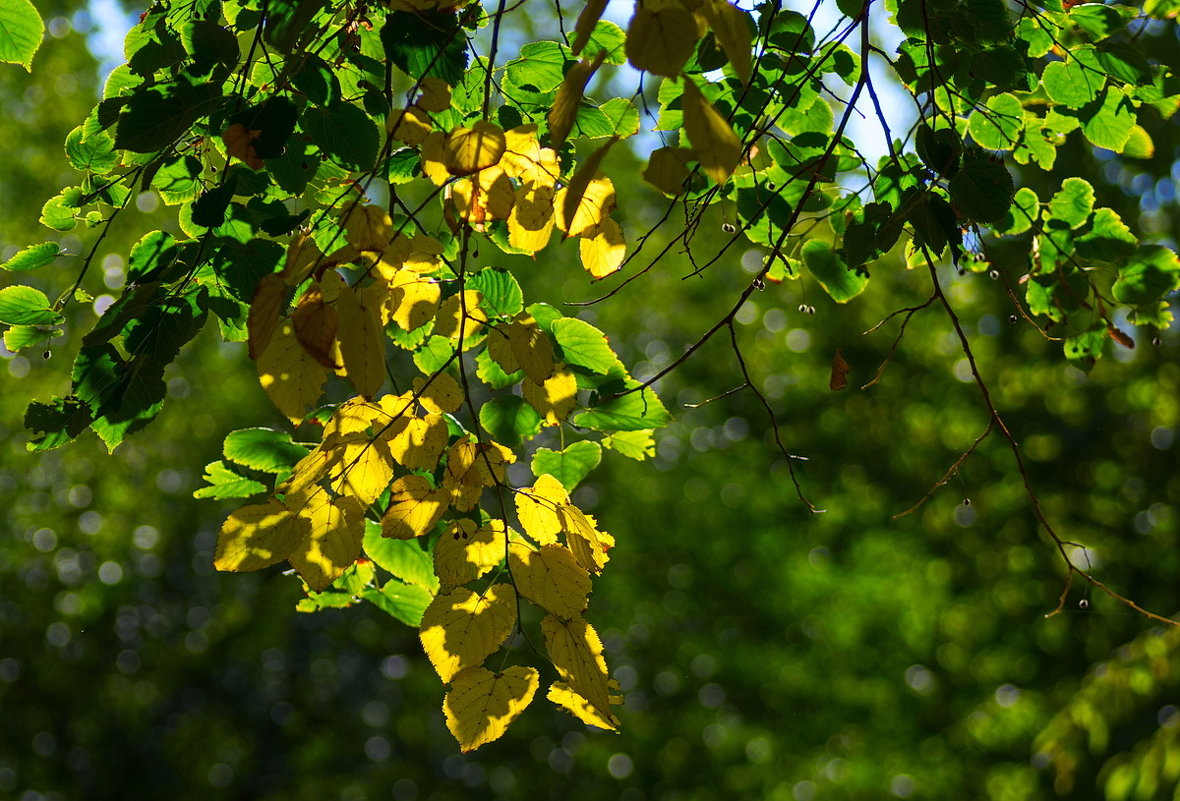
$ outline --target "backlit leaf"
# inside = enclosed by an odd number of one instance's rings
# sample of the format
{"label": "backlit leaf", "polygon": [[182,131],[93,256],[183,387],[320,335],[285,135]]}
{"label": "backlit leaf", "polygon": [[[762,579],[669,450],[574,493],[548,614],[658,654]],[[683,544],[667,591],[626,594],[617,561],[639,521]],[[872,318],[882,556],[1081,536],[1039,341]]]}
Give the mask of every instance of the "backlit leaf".
{"label": "backlit leaf", "polygon": [[409,475],[398,479],[392,483],[389,506],[381,520],[383,536],[398,539],[409,539],[423,536],[431,532],[449,506],[449,494],[445,490],[432,488],[426,479],[417,475]]}
{"label": "backlit leaf", "polygon": [[505,528],[502,521],[494,520],[477,529],[476,524],[468,519],[459,519],[451,523],[443,532],[435,546],[434,559],[434,571],[439,580],[442,592],[448,592],[453,588],[481,577],[504,560],[507,549]]}
{"label": "backlit leaf", "polygon": [[597,443],[590,441],[573,442],[565,448],[557,451],[540,447],[533,455],[531,466],[534,476],[548,474],[558,479],[567,491],[572,491],[590,471],[596,467],[601,460],[602,447]]}
{"label": "backlit leaf", "polygon": [[566,621],[550,615],[543,619],[541,625],[549,655],[562,678],[572,691],[584,698],[598,714],[616,727],[620,725],[611,710],[606,664],[602,654],[602,643],[593,627],[579,616]]}
{"label": "backlit leaf", "polygon": [[443,682],[448,684],[463,668],[477,666],[498,649],[511,633],[516,621],[515,595],[509,584],[494,584],[480,595],[462,586],[448,593],[438,595],[426,610],[421,623],[420,638],[427,655]]}
{"label": "backlit leaf", "polygon": [[742,145],[730,125],[691,80],[686,80],[684,91],[684,126],[695,155],[704,171],[715,183],[722,184],[727,180],[741,161]]}
{"label": "backlit leaf", "polygon": [[290,321],[278,325],[265,350],[259,356],[256,363],[261,385],[277,408],[294,423],[298,424],[319,398],[328,373],[319,362],[307,353],[295,336],[293,325]]}
{"label": "backlit leaf", "polygon": [[482,667],[475,666],[466,669],[454,677],[451,689],[447,694],[443,706],[448,728],[459,743],[461,752],[471,751],[499,738],[531,702],[539,685],[539,674],[533,667],[511,666],[496,674]]}
{"label": "backlit leaf", "polygon": [[282,502],[272,498],[265,503],[241,507],[229,515],[219,532],[213,563],[218,570],[238,572],[258,570],[286,559],[308,537],[309,521],[295,516]]}
{"label": "backlit leaf", "polygon": [[581,614],[587,606],[587,598],[591,588],[589,573],[579,565],[570,550],[559,544],[544,545],[538,551],[524,545],[514,544],[509,549],[509,564],[514,582],[520,594],[547,611],[560,618],[569,619]]}

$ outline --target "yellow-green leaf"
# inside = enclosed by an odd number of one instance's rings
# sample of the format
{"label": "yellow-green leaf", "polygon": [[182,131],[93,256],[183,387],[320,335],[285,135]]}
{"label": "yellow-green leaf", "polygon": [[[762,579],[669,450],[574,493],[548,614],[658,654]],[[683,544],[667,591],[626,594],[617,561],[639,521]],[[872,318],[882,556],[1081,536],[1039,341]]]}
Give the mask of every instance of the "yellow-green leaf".
{"label": "yellow-green leaf", "polygon": [[551,614],[543,619],[541,625],[549,655],[563,680],[573,692],[585,699],[598,714],[617,727],[618,722],[611,710],[607,671],[601,640],[592,626],[580,616],[569,620],[562,620]]}
{"label": "yellow-green leaf", "polygon": [[531,702],[539,685],[539,675],[535,668],[514,665],[496,674],[482,667],[475,666],[465,669],[454,678],[451,689],[446,695],[443,706],[448,728],[459,743],[461,751],[468,752],[502,736],[509,726]]}
{"label": "yellow-green leaf", "polygon": [[345,287],[337,298],[338,314],[337,340],[346,375],[361,396],[371,398],[379,391],[386,378],[385,353],[385,339],[379,305],[375,303],[372,296],[354,287]]}
{"label": "yellow-green leaf", "polygon": [[256,364],[261,385],[276,407],[295,424],[299,423],[320,397],[327,373],[323,366],[305,350],[295,336],[293,324],[285,320],[273,333],[265,349],[258,358]]}
{"label": "yellow-green leaf", "polygon": [[503,643],[511,633],[516,620],[515,596],[510,585],[496,584],[488,588],[480,595],[464,587],[437,596],[424,613],[420,633],[420,638],[427,655],[444,683],[448,683],[463,668],[479,665]]}
{"label": "yellow-green leaf", "polygon": [[691,80],[686,79],[683,97],[684,109],[684,126],[696,156],[706,174],[716,183],[721,184],[728,180],[741,161],[742,145],[730,125]]}
{"label": "yellow-green leaf", "polygon": [[214,567],[221,571],[241,572],[258,570],[286,559],[292,551],[306,535],[306,522],[295,518],[287,507],[273,497],[265,503],[244,506],[231,513],[220,530],[214,555]]}
{"label": "yellow-green leaf", "polygon": [[[618,731],[618,720],[612,716],[604,716],[583,697],[576,692],[565,682],[553,682],[547,694],[547,698],[556,705],[573,715],[586,724],[613,731]],[[621,696],[611,695],[608,697],[612,704],[620,704],[622,700]]]}
{"label": "yellow-green leaf", "polygon": [[434,570],[443,592],[481,577],[504,560],[506,549],[506,531],[502,521],[495,520],[477,529],[475,522],[464,518],[452,522],[442,534],[435,546],[434,561]]}
{"label": "yellow-green leaf", "polygon": [[628,59],[635,68],[668,77],[677,77],[693,53],[699,37],[697,23],[692,14],[682,6],[674,4],[666,4],[655,10],[637,4],[636,12],[629,24],[625,49]]}
{"label": "yellow-green leaf", "polygon": [[430,532],[448,508],[448,492],[431,488],[427,479],[417,475],[409,475],[398,479],[392,484],[390,504],[382,519],[382,535],[398,539],[409,539],[422,536]]}
{"label": "yellow-green leaf", "polygon": [[544,545],[538,551],[521,544],[515,544],[510,547],[509,563],[515,585],[520,593],[534,603],[556,616],[567,619],[580,615],[587,607],[587,598],[591,588],[589,573],[579,565],[571,551],[559,544]]}
{"label": "yellow-green leaf", "polygon": [[515,492],[515,502],[520,523],[526,534],[539,544],[544,545],[557,542],[557,536],[563,529],[563,521],[559,511],[569,504],[569,495],[558,479],[550,475],[546,474],[538,477],[533,487],[521,488]]}
{"label": "yellow-green leaf", "polygon": [[323,489],[317,486],[295,495],[288,495],[284,503],[297,517],[307,520],[309,527],[306,538],[288,555],[288,561],[314,591],[323,591],[350,566],[355,562],[361,551],[364,531],[364,510],[355,498],[344,496],[333,498]]}

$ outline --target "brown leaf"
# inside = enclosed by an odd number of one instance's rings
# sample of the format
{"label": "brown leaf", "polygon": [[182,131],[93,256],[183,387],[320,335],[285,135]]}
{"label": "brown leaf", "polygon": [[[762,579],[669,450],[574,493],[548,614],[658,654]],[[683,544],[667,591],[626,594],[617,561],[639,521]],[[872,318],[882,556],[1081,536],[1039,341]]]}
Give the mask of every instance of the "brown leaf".
{"label": "brown leaf", "polygon": [[295,335],[306,352],[320,364],[329,369],[335,370],[341,367],[335,356],[335,344],[338,324],[336,309],[325,302],[324,297],[319,285],[314,285],[303,294],[291,316]]}
{"label": "brown leaf", "polygon": [[847,377],[850,367],[844,358],[840,349],[837,349],[833,358],[829,385],[831,390],[838,391],[845,389],[848,383]]}
{"label": "brown leaf", "polygon": [[1107,330],[1108,336],[1117,343],[1129,349],[1135,349],[1135,341],[1127,334],[1114,326],[1110,326]]}

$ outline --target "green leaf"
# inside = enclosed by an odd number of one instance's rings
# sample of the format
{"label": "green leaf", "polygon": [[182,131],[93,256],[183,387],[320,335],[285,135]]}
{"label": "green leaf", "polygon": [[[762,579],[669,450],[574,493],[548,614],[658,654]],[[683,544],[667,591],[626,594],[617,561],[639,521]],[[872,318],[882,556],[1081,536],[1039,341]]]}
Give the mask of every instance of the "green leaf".
{"label": "green leaf", "polygon": [[82,187],[73,186],[67,188],[44,204],[41,211],[40,222],[47,227],[59,231],[68,231],[76,227],[78,222],[76,218],[83,193]]}
{"label": "green leaf", "polygon": [[[671,416],[660,400],[649,387],[614,397],[609,396],[594,404],[588,409],[578,413],[573,419],[574,425],[605,431],[632,431],[665,427],[671,420]],[[629,380],[621,390],[640,386],[638,382]]]}
{"label": "green leaf", "polygon": [[132,247],[128,262],[127,274],[129,283],[142,283],[159,277],[159,273],[165,271],[173,263],[179,252],[174,238],[168,233],[161,231],[151,231]]}
{"label": "green leaf", "polygon": [[567,491],[571,491],[601,462],[602,448],[598,443],[590,441],[580,441],[571,444],[561,451],[541,448],[534,453],[531,464],[533,475],[538,476],[549,474],[558,479]]}
{"label": "green leaf", "polygon": [[813,239],[805,243],[801,253],[802,261],[827,293],[838,303],[846,303],[864,291],[868,283],[868,278],[866,274],[849,269],[842,259],[825,240]]}
{"label": "green leaf", "polygon": [[3,334],[4,347],[11,352],[16,352],[27,347],[47,343],[49,338],[61,334],[58,329],[41,326],[15,325],[6,329]]}
{"label": "green leaf", "polygon": [[32,434],[26,446],[28,451],[39,452],[59,447],[78,437],[91,423],[91,413],[87,405],[74,395],[64,398],[56,398],[50,403],[33,402],[29,404],[24,419],[24,427]]}
{"label": "green leaf", "polygon": [[626,62],[625,45],[625,34],[619,26],[612,22],[605,20],[600,20],[596,25],[583,52],[587,57],[594,58],[600,50],[606,50],[605,64],[620,65]]}
{"label": "green leaf", "polygon": [[524,375],[523,370],[518,370],[512,373],[506,373],[500,365],[492,359],[485,348],[478,353],[476,358],[477,372],[477,377],[493,389],[502,389],[521,381]]}
{"label": "green leaf", "polygon": [[423,347],[416,351],[413,356],[414,363],[423,374],[429,375],[437,371],[454,356],[456,348],[449,338],[438,336],[431,336]]}
{"label": "green leaf", "polygon": [[193,494],[193,498],[207,498],[217,500],[229,498],[247,498],[267,491],[267,487],[260,482],[246,477],[238,473],[229,465],[221,460],[207,464],[203,478],[210,486],[199,487]]}
{"label": "green leaf", "polygon": [[545,331],[551,331],[552,324],[563,317],[560,311],[554,307],[546,303],[535,303],[528,306],[526,310],[534,319],[539,327]]}
{"label": "green leaf", "polygon": [[497,441],[508,447],[518,447],[525,439],[530,439],[540,431],[543,420],[534,408],[519,396],[510,395],[495,398],[484,403],[479,410],[480,425]]}
{"label": "green leaf", "polygon": [[1052,100],[1073,109],[1079,109],[1096,100],[1106,81],[1106,76],[1083,63],[1074,56],[1067,62],[1053,62],[1045,66],[1042,76],[1042,82],[1046,92]]}
{"label": "green leaf", "polygon": [[49,264],[61,254],[62,250],[59,244],[55,242],[47,242],[27,247],[15,254],[0,266],[0,268],[11,271],[24,271],[36,269]]}
{"label": "green leaf", "polygon": [[978,110],[970,118],[968,130],[976,143],[981,147],[991,150],[1008,150],[1013,148],[1023,128],[1024,122],[1024,113],[1022,104],[1013,94],[1003,93],[990,98],[986,103],[987,111]]}
{"label": "green leaf", "polygon": [[289,433],[272,429],[259,427],[236,430],[227,435],[223,444],[223,453],[226,459],[248,468],[269,473],[277,473],[289,470],[308,453],[308,448],[293,442]]}
{"label": "green leaf", "polygon": [[42,292],[31,287],[18,285],[0,289],[0,322],[12,325],[55,325],[63,321],[62,316],[51,309],[48,299]]}
{"label": "green leaf", "polygon": [[1095,102],[1080,112],[1083,134],[1092,144],[1117,152],[1121,151],[1130,138],[1136,119],[1134,106],[1128,97],[1120,90],[1111,86],[1104,92],[1101,102]]}
{"label": "green leaf", "polygon": [[929,169],[941,175],[951,175],[957,170],[960,155],[962,151],[962,143],[956,132],[948,128],[934,130],[923,123],[917,130],[916,145],[918,155]]}
{"label": "green leaf", "polygon": [[396,580],[390,580],[379,590],[371,588],[366,589],[361,593],[361,597],[399,621],[414,628],[420,627],[424,612],[433,599],[433,595],[423,588],[405,584]]}
{"label": "green leaf", "polygon": [[1071,359],[1095,359],[1099,357],[1108,338],[1105,328],[1098,328],[1075,336],[1067,337],[1064,342],[1063,347],[1065,355]]}
{"label": "green leaf", "polygon": [[627,98],[614,98],[602,104],[598,109],[605,117],[609,124],[610,132],[606,135],[613,136],[627,137],[637,133],[640,126],[638,109]]}
{"label": "green leaf", "polygon": [[1003,221],[1009,210],[1015,191],[1012,177],[1000,161],[990,159],[977,150],[966,153],[961,168],[948,182],[948,188],[952,202],[963,216],[981,223],[998,223]]}
{"label": "green leaf", "polygon": [[1116,212],[1109,208],[1104,207],[1095,210],[1088,231],[1074,238],[1074,244],[1077,252],[1082,258],[1108,262],[1119,262],[1129,257],[1136,251],[1138,241]]}
{"label": "green leaf", "polygon": [[601,441],[602,446],[610,449],[624,456],[638,461],[642,461],[655,455],[655,446],[652,430],[637,430],[612,433]]}
{"label": "green leaf", "polygon": [[42,19],[35,6],[28,0],[0,0],[0,61],[22,65],[31,73],[31,62],[41,43],[44,33],[44,25]]}
{"label": "green leaf", "polygon": [[1076,229],[1089,219],[1094,203],[1095,198],[1093,189],[1089,183],[1082,178],[1070,177],[1064,180],[1060,189],[1050,201],[1048,211],[1050,218],[1065,223],[1068,227]]}
{"label": "green leaf", "polygon": [[1096,42],[1108,37],[1123,27],[1123,19],[1116,9],[1107,6],[1102,3],[1086,3],[1074,7],[1069,14],[1070,21],[1091,36]]}
{"label": "green leaf", "polygon": [[401,540],[382,537],[380,524],[366,520],[363,548],[367,557],[380,567],[402,581],[433,593],[439,586],[439,582],[433,571],[433,560],[430,554],[421,547],[418,540]]}
{"label": "green leaf", "polygon": [[80,126],[68,133],[65,145],[65,149],[72,166],[79,171],[91,171],[97,173],[107,173],[118,164],[118,156],[114,149],[114,139],[103,130],[84,137],[84,129]]}
{"label": "green leaf", "polygon": [[462,82],[468,62],[467,49],[467,37],[454,14],[431,12],[410,13],[397,11],[388,15],[380,35],[387,56],[392,63],[413,80],[428,76],[438,77],[454,88]]}
{"label": "green leaf", "polygon": [[505,83],[512,88],[526,93],[538,100],[537,96],[548,96],[555,92],[563,81],[565,64],[573,59],[569,48],[555,42],[543,41],[524,45],[521,49],[519,58],[509,61],[505,68]]}
{"label": "green leaf", "polygon": [[168,85],[143,86],[136,88],[119,116],[115,136],[115,147],[138,153],[150,153],[164,149],[188,132],[198,119],[214,110],[221,101],[220,86],[207,82],[195,87],[186,80],[181,79]]}
{"label": "green leaf", "polygon": [[1022,187],[1015,194],[1013,203],[1003,219],[993,226],[995,233],[1003,235],[1015,235],[1026,232],[1038,221],[1040,213],[1040,206],[1039,199],[1034,191],[1027,187]]}
{"label": "green leaf", "polygon": [[1138,248],[1129,264],[1120,271],[1112,290],[1115,299],[1121,302],[1136,305],[1148,304],[1161,299],[1170,292],[1180,288],[1180,261],[1172,250],[1160,245],[1143,245]]}
{"label": "green leaf", "polygon": [[468,289],[478,290],[483,296],[479,306],[492,316],[505,317],[516,317],[523,309],[523,293],[515,277],[508,271],[502,268],[486,267],[468,278],[466,284]]}
{"label": "green leaf", "polygon": [[380,136],[376,125],[366,112],[351,103],[341,102],[330,108],[309,107],[302,115],[302,127],[323,152],[346,166],[359,170],[368,170],[374,166],[380,144]]}
{"label": "green leaf", "polygon": [[569,363],[604,375],[621,362],[608,343],[605,334],[590,324],[575,318],[562,318],[553,321],[550,331],[561,348],[564,360]]}

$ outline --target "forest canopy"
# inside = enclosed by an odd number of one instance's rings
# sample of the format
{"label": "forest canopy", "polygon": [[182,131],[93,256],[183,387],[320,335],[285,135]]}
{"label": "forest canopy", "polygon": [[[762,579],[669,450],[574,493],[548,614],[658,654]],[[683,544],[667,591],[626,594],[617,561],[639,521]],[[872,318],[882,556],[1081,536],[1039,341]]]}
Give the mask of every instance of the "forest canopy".
{"label": "forest canopy", "polygon": [[[50,452],[92,430],[111,452],[162,414],[181,357],[207,329],[252,361],[259,385],[285,423],[263,418],[226,433],[194,496],[237,504],[220,525],[210,562],[220,571],[255,572],[286,564],[299,578],[301,612],[367,605],[414,629],[445,691],[444,721],[464,752],[501,738],[542,687],[551,702],[593,728],[617,730],[626,688],[606,664],[610,649],[587,615],[593,588],[628,554],[611,498],[593,490],[599,465],[659,462],[660,431],[681,411],[747,403],[714,437],[743,439],[752,427],[774,463],[773,504],[790,497],[805,517],[843,514],[814,491],[812,461],[851,459],[856,447],[796,452],[783,397],[800,376],[743,329],[760,316],[771,334],[822,309],[825,352],[807,387],[859,396],[884,391],[908,348],[937,351],[957,385],[954,409],[916,401],[957,418],[941,458],[918,474],[898,517],[918,512],[981,457],[1034,524],[1021,541],[1062,578],[1047,611],[1059,614],[1078,587],[1092,587],[1142,624],[1172,622],[1135,584],[1109,580],[1063,504],[1041,500],[1034,463],[1052,461],[1053,442],[1023,439],[1003,404],[1052,387],[995,386],[981,367],[976,336],[1018,331],[984,352],[1012,367],[1029,358],[1079,384],[1111,356],[1172,387],[1175,373],[1143,365],[1141,353],[1175,347],[1171,307],[1180,279],[1169,193],[1177,108],[1175,4],[1012,4],[997,0],[733,5],[723,0],[641,2],[615,21],[601,1],[568,8],[401,0],[388,3],[194,1],[151,5],[126,36],[124,58],[63,142],[75,181],[43,204],[39,223],[57,234],[4,253],[0,314],[8,353],[70,351],[69,390],[33,400],[23,417],[29,451]],[[32,68],[44,25],[27,0],[1,0],[0,59]],[[1151,406],[1151,448],[1168,450],[1178,410],[1146,389],[1125,407]],[[1068,724],[1050,747],[1060,793],[1073,786]],[[116,285],[94,283],[110,252],[108,238],[123,240]],[[645,328],[661,330],[660,348],[634,346]],[[936,348],[925,338],[934,314],[945,328]],[[777,349],[807,352],[795,331]],[[846,316],[864,302],[877,320]],[[919,435],[895,447],[928,448]]]}

